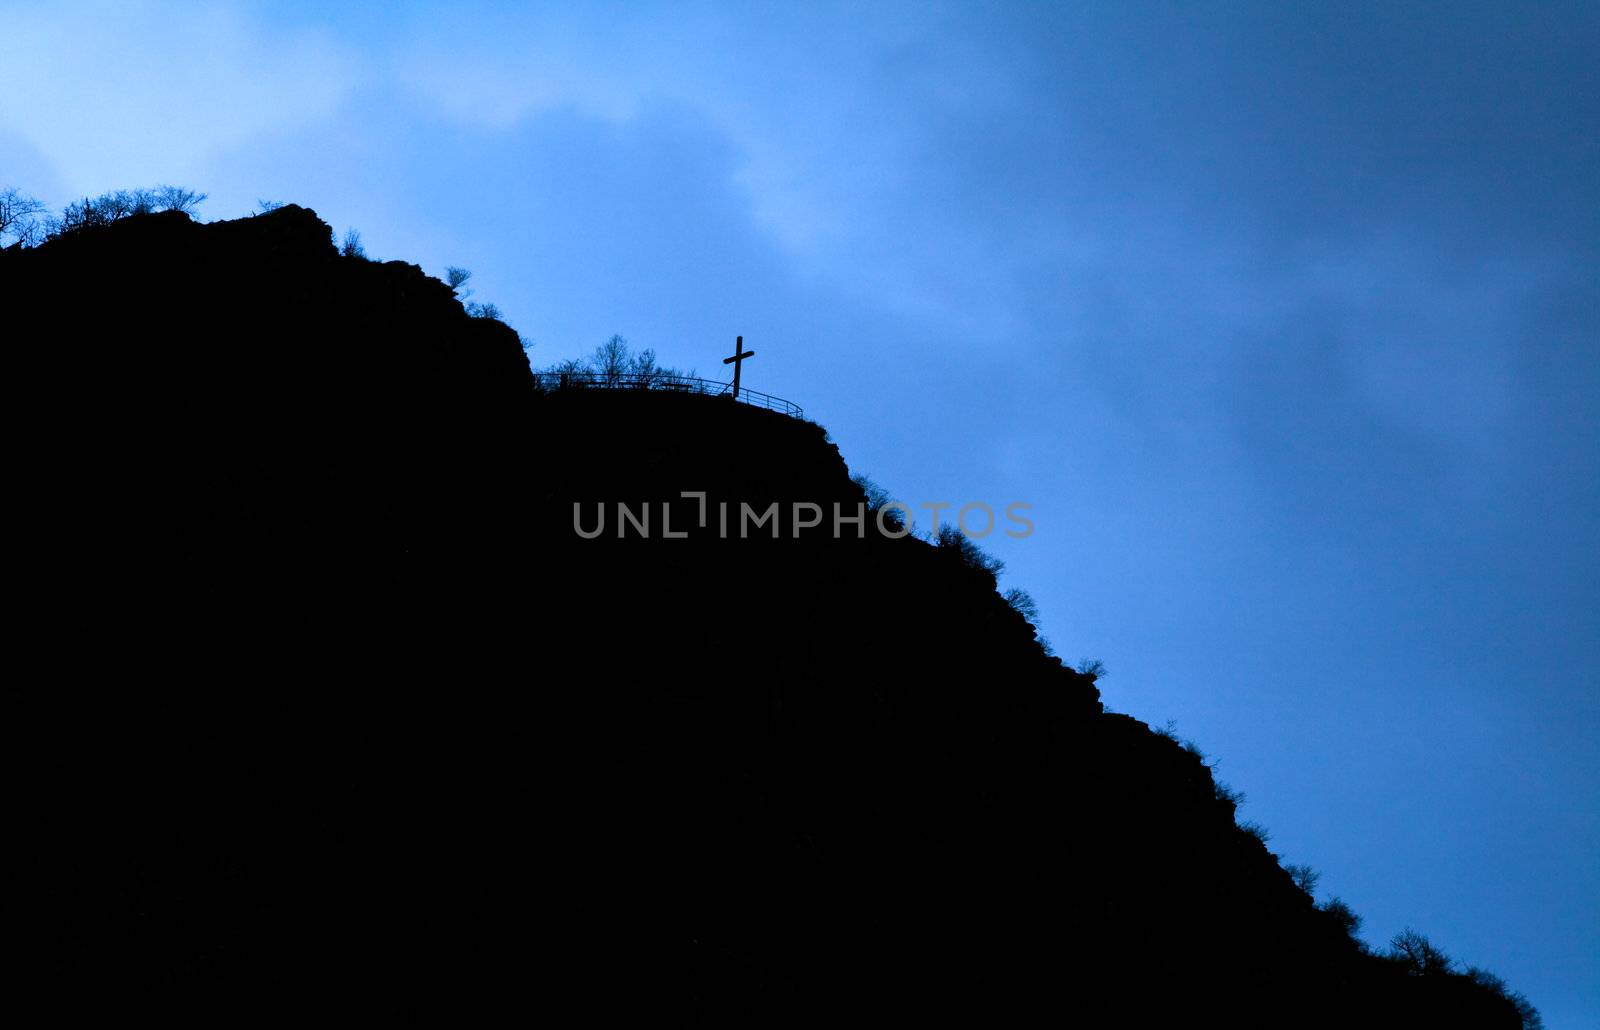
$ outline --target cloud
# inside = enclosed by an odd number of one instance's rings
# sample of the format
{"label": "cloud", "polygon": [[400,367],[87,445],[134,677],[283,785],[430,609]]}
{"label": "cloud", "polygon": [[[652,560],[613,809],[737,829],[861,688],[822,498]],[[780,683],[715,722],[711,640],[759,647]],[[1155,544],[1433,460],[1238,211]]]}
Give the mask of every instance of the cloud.
{"label": "cloud", "polygon": [[[920,135],[941,117],[994,118],[1020,87],[1006,71],[1005,55],[978,33],[951,32],[952,16],[929,8],[857,9],[845,20],[837,12],[790,8],[751,11],[685,6],[632,5],[620,9],[460,12],[431,6],[412,14],[429,31],[407,33],[387,50],[391,78],[429,110],[466,124],[509,131],[522,119],[560,108],[620,124],[665,105],[691,110],[729,140],[736,156],[734,174],[758,224],[794,257],[820,269],[858,252],[896,195],[924,180],[918,169],[928,156]],[[938,205],[923,205],[918,212],[924,220],[943,216]]]}
{"label": "cloud", "polygon": [[8,8],[6,30],[0,37],[0,125],[50,157],[64,187],[79,194],[160,180],[187,180],[204,158],[268,132],[330,115],[362,79],[361,62],[326,34],[315,30],[281,30],[240,4],[202,5],[149,1],[139,2],[21,4]]}

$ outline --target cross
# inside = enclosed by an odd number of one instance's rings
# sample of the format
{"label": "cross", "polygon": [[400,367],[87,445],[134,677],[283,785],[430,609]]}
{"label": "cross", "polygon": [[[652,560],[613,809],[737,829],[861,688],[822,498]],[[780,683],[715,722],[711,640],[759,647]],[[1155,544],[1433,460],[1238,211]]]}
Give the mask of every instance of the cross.
{"label": "cross", "polygon": [[743,350],[742,336],[737,336],[736,341],[735,355],[723,359],[723,364],[734,364],[734,375],[732,387],[732,393],[733,399],[737,400],[740,390],[740,371],[743,360],[754,356],[754,350],[747,351]]}

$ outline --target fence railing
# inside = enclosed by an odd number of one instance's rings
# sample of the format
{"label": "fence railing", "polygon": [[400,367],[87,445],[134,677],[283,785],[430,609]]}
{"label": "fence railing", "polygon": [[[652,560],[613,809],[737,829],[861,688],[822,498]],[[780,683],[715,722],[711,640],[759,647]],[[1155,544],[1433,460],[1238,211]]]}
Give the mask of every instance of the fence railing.
{"label": "fence railing", "polygon": [[[715,396],[732,396],[733,384],[691,377],[659,374],[610,374],[602,372],[539,372],[534,375],[542,390],[581,389],[607,389],[650,390],[661,392]],[[741,386],[736,399],[740,402],[803,419],[803,409],[790,401]]]}

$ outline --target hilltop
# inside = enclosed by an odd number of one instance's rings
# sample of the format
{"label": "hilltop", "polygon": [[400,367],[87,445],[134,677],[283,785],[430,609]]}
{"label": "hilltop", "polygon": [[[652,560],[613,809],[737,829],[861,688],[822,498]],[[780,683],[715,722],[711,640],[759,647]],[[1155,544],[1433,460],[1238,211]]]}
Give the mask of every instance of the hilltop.
{"label": "hilltop", "polygon": [[[541,391],[513,330],[467,312],[450,288],[413,265],[341,255],[316,214],[291,205],[250,219],[201,224],[178,212],[133,217],[0,254],[4,310],[18,312],[6,345],[21,491],[14,563],[26,605],[17,630],[34,675],[21,710],[23,864],[10,890],[44,919],[32,952],[41,982],[78,1001],[182,996],[252,1009],[332,998],[364,1011],[540,1011],[558,1001],[670,1018],[1037,1013],[1095,1026],[1213,1018],[1234,1026],[1523,1026],[1505,992],[1451,971],[1374,955],[1353,936],[1349,910],[1317,904],[1248,827],[1197,754],[1133,718],[1104,711],[1093,678],[1062,666],[970,553],[876,533],[720,537],[716,504],[855,506],[867,501],[834,444],[817,424],[714,397],[618,390]],[[686,538],[616,536],[616,504],[672,514]],[[574,532],[573,508],[612,517],[598,540]],[[702,529],[682,492],[704,492],[713,514]]]}

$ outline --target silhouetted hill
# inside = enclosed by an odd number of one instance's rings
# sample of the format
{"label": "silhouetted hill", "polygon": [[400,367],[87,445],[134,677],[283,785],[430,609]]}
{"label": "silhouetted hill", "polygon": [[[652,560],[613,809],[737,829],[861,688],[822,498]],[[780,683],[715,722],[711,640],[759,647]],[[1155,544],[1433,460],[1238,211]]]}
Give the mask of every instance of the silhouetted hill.
{"label": "silhouetted hill", "polygon": [[[13,553],[24,686],[12,688],[18,866],[9,900],[40,918],[27,982],[71,1006],[205,1005],[215,1012],[538,1013],[558,1005],[675,1019],[1031,1014],[1099,1027],[1217,1019],[1230,1026],[1519,1027],[1509,1002],[1461,975],[1418,975],[1365,951],[1242,829],[1199,757],[1134,719],[1101,711],[1095,684],[1048,656],[984,570],[919,540],[789,533],[788,504],[862,501],[837,450],[816,425],[716,398],[627,391],[538,391],[514,332],[466,313],[447,287],[409,264],[342,257],[313,213],[289,206],[256,218],[200,225],[179,214],[137,217],[0,255],[17,485]],[[714,532],[719,502],[785,505],[782,538],[722,539]],[[653,539],[617,538],[617,502],[651,510]],[[589,541],[574,532],[574,502],[588,527],[605,504],[607,534]],[[662,539],[661,502],[686,539]],[[685,491],[707,494],[704,530]]]}

